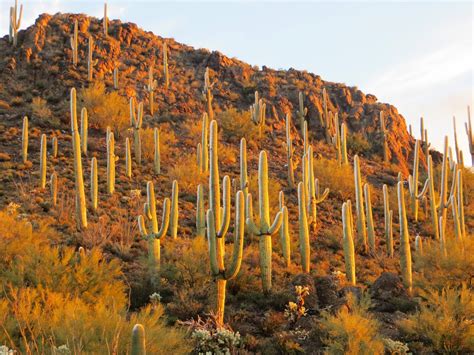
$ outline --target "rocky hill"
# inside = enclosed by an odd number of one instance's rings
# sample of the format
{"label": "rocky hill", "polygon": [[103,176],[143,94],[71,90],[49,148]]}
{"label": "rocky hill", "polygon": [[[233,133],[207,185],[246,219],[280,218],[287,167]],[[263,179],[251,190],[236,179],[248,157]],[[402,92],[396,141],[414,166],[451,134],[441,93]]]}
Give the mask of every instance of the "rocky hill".
{"label": "rocky hill", "polygon": [[[303,91],[308,114],[309,129],[318,140],[324,137],[319,118],[322,113],[322,89],[326,89],[329,98],[328,107],[331,112],[338,112],[340,119],[348,125],[349,132],[358,133],[371,143],[371,154],[381,156],[381,136],[379,132],[379,112],[384,111],[388,133],[389,158],[406,175],[408,171],[410,155],[414,141],[407,131],[405,120],[392,105],[379,102],[374,95],[361,92],[358,88],[326,81],[316,74],[290,69],[286,71],[255,67],[234,58],[229,58],[219,52],[194,48],[140,29],[136,24],[110,21],[108,37],[103,34],[100,20],[83,15],[70,14],[42,15],[37,19],[36,24],[18,33],[18,46],[14,48],[8,44],[7,36],[0,40],[0,82],[4,84],[0,96],[0,115],[11,115],[13,111],[19,116],[25,113],[25,106],[35,96],[44,97],[53,109],[53,113],[65,123],[68,119],[63,103],[71,86],[82,87],[87,76],[87,42],[89,35],[94,38],[95,47],[94,56],[98,61],[94,76],[111,81],[113,68],[119,66],[124,95],[146,100],[147,96],[144,86],[150,65],[154,65],[155,76],[159,83],[155,95],[158,107],[158,115],[168,115],[180,120],[189,116],[199,116],[204,108],[201,92],[205,68],[209,66],[211,81],[216,82],[213,88],[215,112],[233,107],[245,111],[252,104],[256,89],[271,109],[272,117],[268,121],[275,127],[280,126],[287,112],[296,115],[299,91]],[[75,70],[71,65],[71,48],[69,43],[75,18],[79,24],[79,66]],[[169,49],[170,88],[165,89],[163,84],[162,47],[165,40]],[[13,107],[8,103],[19,96]]]}

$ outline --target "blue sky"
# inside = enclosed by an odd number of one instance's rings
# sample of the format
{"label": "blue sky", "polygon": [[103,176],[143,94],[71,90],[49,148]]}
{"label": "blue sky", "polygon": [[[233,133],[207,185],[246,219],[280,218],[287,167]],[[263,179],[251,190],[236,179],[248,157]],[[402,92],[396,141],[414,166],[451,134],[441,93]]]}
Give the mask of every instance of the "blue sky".
{"label": "blue sky", "polygon": [[[375,94],[380,101],[394,104],[413,126],[417,137],[419,116],[424,116],[430,140],[440,150],[445,134],[453,143],[452,116],[457,116],[458,135],[466,161],[471,162],[463,123],[467,117],[467,105],[473,105],[473,33],[474,11],[472,2],[375,2],[371,1],[359,2],[231,1],[210,2],[194,1],[169,2],[165,1],[109,1],[109,17],[137,23],[142,28],[193,46],[217,50],[231,57],[235,57],[254,65],[266,65],[273,68],[289,68],[304,69],[319,74],[323,79],[360,87],[363,92]],[[32,24],[40,12],[81,12],[102,18],[102,3],[98,1],[67,1],[63,0],[21,1],[24,5],[23,28]],[[8,33],[8,8],[13,1],[0,0],[0,34]]]}

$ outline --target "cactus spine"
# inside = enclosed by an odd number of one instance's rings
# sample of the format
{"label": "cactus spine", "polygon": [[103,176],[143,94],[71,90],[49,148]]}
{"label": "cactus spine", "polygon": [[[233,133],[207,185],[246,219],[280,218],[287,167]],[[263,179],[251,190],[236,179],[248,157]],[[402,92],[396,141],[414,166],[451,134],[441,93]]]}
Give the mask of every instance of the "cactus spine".
{"label": "cactus spine", "polygon": [[286,144],[287,156],[288,178],[289,187],[294,189],[295,183],[294,172],[293,159],[293,155],[294,151],[293,146],[291,134],[291,117],[289,113],[286,116],[285,124],[286,128]]}
{"label": "cactus spine", "polygon": [[342,164],[347,166],[349,164],[347,152],[347,140],[346,136],[347,132],[346,131],[346,127],[345,123],[342,123],[341,128],[341,150],[342,160]]}
{"label": "cactus spine", "polygon": [[108,25],[107,8],[107,3],[104,3],[104,10],[103,23],[103,27],[104,35],[107,36],[108,34]]}
{"label": "cactus spine", "polygon": [[211,272],[213,277],[217,279],[218,286],[217,293],[217,325],[224,325],[224,315],[226,291],[226,285],[227,281],[237,276],[241,266],[243,250],[244,232],[245,228],[244,224],[245,216],[244,206],[245,204],[243,191],[238,191],[236,197],[235,231],[234,234],[234,247],[232,257],[232,262],[230,268],[226,269],[224,265],[224,255],[225,251],[223,243],[218,243],[216,240],[224,239],[224,236],[219,237],[216,230],[215,219],[211,208],[207,212],[207,230]]}
{"label": "cactus spine", "polygon": [[82,153],[87,156],[88,136],[88,115],[87,110],[84,106],[81,111],[81,134],[80,132],[81,140],[81,145]]}
{"label": "cactus spine", "polygon": [[214,83],[210,84],[209,70],[208,66],[206,68],[204,78],[204,87],[202,93],[203,97],[206,102],[207,112],[208,118],[211,122],[214,118],[214,116],[212,106],[212,102],[213,96],[211,90]]}
{"label": "cactus spine", "polygon": [[375,234],[373,216],[372,210],[371,199],[370,187],[367,183],[365,184],[364,185],[364,195],[365,203],[367,214],[367,228],[368,240],[369,248],[372,253],[375,253]]}
{"label": "cactus spine", "polygon": [[173,239],[177,238],[178,223],[179,217],[179,209],[178,205],[179,193],[179,188],[177,180],[174,180],[172,186],[171,208],[170,217],[170,223],[169,227],[170,235]]}
{"label": "cactus spine", "polygon": [[53,137],[52,140],[52,156],[53,158],[57,158],[58,150],[58,141],[57,137]]}
{"label": "cactus spine", "polygon": [[149,106],[150,114],[153,115],[154,113],[154,90],[156,89],[157,85],[157,81],[153,79],[153,66],[149,66],[148,77],[148,84],[144,86],[144,89],[148,92],[149,96]]}
{"label": "cactus spine", "polygon": [[130,97],[130,124],[133,130],[134,140],[134,148],[135,160],[137,165],[141,165],[141,130],[143,118],[143,104],[144,103],[140,102],[137,109],[135,109],[135,101]]}
{"label": "cactus spine", "polygon": [[98,60],[97,59],[93,60],[94,42],[92,36],[89,36],[88,45],[88,63],[87,61],[88,67],[88,81],[92,81],[93,79],[93,70],[94,66],[98,63]]}
{"label": "cactus spine", "polygon": [[50,188],[52,205],[55,206],[57,205],[57,174],[58,173],[54,172],[51,174],[50,181]]}
{"label": "cactus spine", "polygon": [[342,208],[343,234],[343,244],[345,264],[346,274],[346,278],[348,282],[355,286],[356,285],[355,262],[355,251],[353,237],[353,229],[352,214],[351,203],[349,199],[347,202],[343,203]]}
{"label": "cactus spine", "polygon": [[17,0],[15,0],[15,5],[11,7],[10,8],[10,17],[9,36],[9,40],[15,47],[17,44],[17,40],[18,36],[17,35],[21,22],[23,10],[23,5],[20,5],[20,11],[18,16],[17,7]]}
{"label": "cactus spine", "polygon": [[386,248],[387,254],[392,258],[394,253],[393,242],[393,233],[392,224],[393,212],[390,208],[389,203],[388,186],[384,183],[383,188],[384,213],[385,234]]}
{"label": "cactus spine", "polygon": [[410,243],[406,212],[405,206],[404,191],[403,183],[401,180],[397,185],[398,200],[399,212],[400,236],[400,263],[402,274],[403,281],[408,290],[410,294],[412,290],[412,261],[411,256]]}
{"label": "cactus spine", "polygon": [[465,128],[467,136],[472,162],[472,166],[474,167],[474,133],[472,127],[470,112],[470,108],[468,105],[467,109],[468,117],[466,124],[465,122]]}
{"label": "cactus spine", "polygon": [[73,65],[76,66],[77,66],[78,60],[78,23],[77,18],[74,23],[73,37],[70,37],[70,43],[72,51],[72,55]]}
{"label": "cactus spine", "polygon": [[22,155],[23,163],[25,164],[28,160],[28,133],[29,129],[28,118],[27,116],[24,116],[23,120],[22,133]]}
{"label": "cactus spine", "polygon": [[205,215],[206,213],[204,207],[204,195],[203,188],[201,184],[199,184],[197,188],[197,200],[196,221],[196,235],[200,237],[204,237],[206,233],[206,223],[205,219],[206,219]]}
{"label": "cactus spine", "polygon": [[169,87],[169,78],[168,59],[168,51],[166,42],[164,42],[163,45],[163,67],[164,73],[165,89],[168,89]]}
{"label": "cactus spine", "polygon": [[132,342],[131,355],[146,355],[145,329],[144,329],[143,325],[139,324],[135,324],[132,331]]}
{"label": "cactus spine", "polygon": [[119,68],[117,67],[115,67],[113,73],[113,79],[114,89],[117,90],[119,89]]}
{"label": "cactus spine", "polygon": [[304,107],[304,97],[303,92],[299,92],[298,96],[299,110],[297,110],[297,115],[300,123],[301,131],[302,136],[304,136],[304,124],[306,121],[305,117],[306,117],[308,111],[306,107]]}
{"label": "cactus spine", "polygon": [[131,153],[130,141],[128,137],[127,136],[125,143],[125,158],[126,176],[129,178],[131,178],[132,174],[132,170]]}
{"label": "cactus spine", "polygon": [[98,171],[97,160],[94,156],[91,160],[91,186],[90,184],[91,202],[92,208],[95,212],[96,211],[98,206]]}
{"label": "cactus spine", "polygon": [[[158,220],[156,208],[156,202],[153,183],[150,181],[147,182],[147,201],[144,205],[144,216],[142,215],[138,216],[138,224],[141,235],[148,241],[148,248],[150,268],[153,272],[159,269],[160,261],[160,239],[166,235],[169,226],[170,216],[170,202],[169,198],[165,198],[163,202],[163,213],[162,217],[161,228],[158,230]],[[149,220],[152,225],[149,233],[145,224],[145,219]]]}
{"label": "cactus spine", "polygon": [[114,133],[109,133],[107,140],[107,191],[111,196],[115,191],[115,164],[116,160],[115,151],[115,146]]}
{"label": "cactus spine", "polygon": [[209,121],[207,113],[203,113],[202,120],[202,136],[200,145],[200,149],[198,149],[199,166],[200,172],[207,172],[209,169],[209,138],[208,134],[209,130]]}
{"label": "cactus spine", "polygon": [[252,233],[260,237],[259,245],[260,253],[260,266],[263,291],[266,293],[270,291],[272,286],[272,282],[271,278],[272,272],[272,264],[271,260],[272,256],[272,247],[271,238],[280,228],[282,221],[282,211],[278,212],[272,224],[270,226],[270,212],[268,190],[268,170],[267,155],[265,151],[261,151],[259,158],[258,180],[259,198],[259,226],[257,226],[254,220],[250,218],[247,218],[246,223],[248,230]]}
{"label": "cactus spine", "polygon": [[72,140],[74,156],[75,183],[76,195],[76,214],[79,228],[82,229],[87,228],[87,218],[86,201],[84,189],[83,175],[81,154],[80,139],[77,121],[76,98],[76,92],[75,88],[71,88],[70,99],[71,123]]}
{"label": "cactus spine", "polygon": [[160,174],[161,170],[160,148],[160,143],[159,132],[158,128],[155,127],[154,130],[154,170],[155,174]]}
{"label": "cactus spine", "polygon": [[280,191],[279,196],[279,208],[282,213],[282,224],[279,232],[280,234],[280,241],[282,252],[283,257],[285,260],[286,266],[289,267],[291,262],[291,247],[290,242],[289,225],[288,210],[285,204],[285,200],[283,191]]}
{"label": "cactus spine", "polygon": [[386,124],[383,112],[382,110],[380,113],[380,129],[382,133],[383,149],[383,158],[384,162],[388,162],[389,161],[389,157],[388,150],[389,152],[388,145],[388,141],[387,137],[388,135],[388,131],[386,128]]}
{"label": "cactus spine", "polygon": [[299,239],[301,259],[302,268],[304,273],[309,273],[310,269],[310,254],[309,231],[307,213],[306,196],[305,187],[303,182],[298,183],[298,204],[299,220],[298,218],[299,226]]}
{"label": "cactus spine", "polygon": [[358,155],[354,155],[354,176],[355,184],[356,202],[357,224],[357,231],[358,237],[363,246],[363,247],[366,252],[368,248],[367,241],[366,219],[365,215],[362,187],[362,182],[360,168],[359,159]]}
{"label": "cactus spine", "polygon": [[251,118],[254,124],[258,126],[259,130],[259,136],[261,139],[265,130],[266,110],[266,105],[263,101],[263,99],[259,99],[259,95],[257,91],[255,91],[255,100],[254,104],[250,107],[250,110]]}
{"label": "cactus spine", "polygon": [[42,134],[41,137],[40,158],[40,189],[44,189],[46,185],[47,162],[47,139],[45,134]]}

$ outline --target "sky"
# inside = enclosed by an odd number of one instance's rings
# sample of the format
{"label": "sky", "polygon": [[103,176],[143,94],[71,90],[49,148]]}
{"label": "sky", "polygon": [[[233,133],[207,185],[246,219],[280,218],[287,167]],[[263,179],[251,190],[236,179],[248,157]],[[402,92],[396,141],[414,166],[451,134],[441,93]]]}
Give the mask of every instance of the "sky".
{"label": "sky", "polygon": [[[365,1],[361,2],[273,1],[244,0],[240,1],[132,1],[108,0],[109,17],[136,23],[141,28],[198,48],[204,47],[244,61],[250,64],[280,69],[294,68],[316,73],[326,80],[359,87],[363,92],[373,94],[382,102],[393,104],[412,126],[415,136],[419,138],[419,118],[423,115],[430,140],[435,148],[441,151],[445,134],[453,144],[452,116],[456,117],[459,142],[467,163],[471,161],[463,122],[467,121],[467,105],[473,106],[474,79],[473,72],[474,55],[473,42],[474,6],[472,2],[438,1]],[[19,1],[24,4],[24,16],[21,29],[31,25],[40,13],[79,12],[102,18],[104,5],[101,1],[55,0]],[[8,33],[8,9],[14,0],[0,0],[0,36]]]}

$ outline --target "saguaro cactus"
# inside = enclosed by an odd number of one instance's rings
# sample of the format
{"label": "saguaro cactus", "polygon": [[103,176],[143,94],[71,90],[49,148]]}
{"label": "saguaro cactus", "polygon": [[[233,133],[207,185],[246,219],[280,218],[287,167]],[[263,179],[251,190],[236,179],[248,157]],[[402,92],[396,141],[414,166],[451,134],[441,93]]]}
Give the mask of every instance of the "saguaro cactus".
{"label": "saguaro cactus", "polygon": [[346,274],[346,278],[348,282],[355,286],[356,285],[355,262],[355,251],[353,239],[353,229],[352,214],[351,203],[349,199],[347,202],[343,203],[342,208],[343,235],[343,244],[345,264]]}
{"label": "saguaro cactus", "polygon": [[285,124],[286,128],[286,141],[287,161],[288,179],[288,183],[290,188],[294,188],[295,182],[294,174],[293,155],[294,151],[293,146],[291,134],[291,117],[289,113],[286,116]]}
{"label": "saguaro cactus", "polygon": [[57,137],[53,137],[52,140],[52,156],[53,158],[57,158],[58,150],[58,141]]}
{"label": "saguaro cactus", "polygon": [[160,174],[161,172],[161,166],[160,149],[160,145],[159,130],[155,126],[154,131],[154,170],[155,174]]}
{"label": "saguaro cactus", "polygon": [[370,187],[367,183],[365,184],[364,185],[364,193],[365,203],[367,214],[367,228],[368,240],[369,248],[372,253],[375,253],[375,234],[373,216],[372,210],[371,199]]}
{"label": "saguaro cactus", "polygon": [[137,165],[141,165],[141,130],[143,118],[143,104],[141,101],[138,105],[137,110],[135,110],[135,102],[133,98],[130,98],[130,125],[133,129],[134,141],[134,148],[135,160]]}
{"label": "saguaro cactus", "polygon": [[209,169],[209,138],[208,134],[209,130],[209,119],[207,113],[203,113],[202,120],[202,134],[200,148],[199,153],[198,151],[199,157],[199,168],[201,172],[207,172]]}
{"label": "saguaro cactus", "polygon": [[88,67],[88,81],[92,81],[93,79],[93,70],[94,66],[98,63],[98,60],[96,58],[94,61],[93,57],[94,45],[93,37],[91,36],[89,36],[88,45],[88,63],[87,61]]}
{"label": "saguaro cactus", "polygon": [[282,251],[283,258],[285,259],[286,265],[289,268],[291,261],[291,247],[290,242],[289,225],[288,210],[285,204],[285,200],[283,191],[280,191],[279,196],[279,208],[282,213],[282,224],[279,232],[280,234],[280,243]]}
{"label": "saguaro cactus", "polygon": [[28,133],[29,129],[28,118],[27,116],[24,116],[23,120],[22,133],[22,155],[23,163],[25,164],[28,160]]}
{"label": "saguaro cactus", "polygon": [[341,128],[341,147],[342,163],[343,165],[347,165],[349,164],[348,160],[347,149],[346,127],[345,123],[342,123]]}
{"label": "saguaro cactus", "polygon": [[420,194],[418,194],[418,187],[419,165],[419,147],[420,143],[419,140],[416,140],[414,152],[413,175],[410,175],[408,179],[409,185],[409,190],[411,201],[411,208],[415,221],[418,221],[418,216],[419,200],[421,200],[426,192],[427,184]]}
{"label": "saguaro cactus", "polygon": [[259,99],[259,95],[257,91],[255,91],[255,100],[254,104],[250,107],[250,110],[251,118],[254,124],[258,126],[259,130],[259,136],[261,139],[265,130],[266,110],[266,105],[263,101],[262,99]]}
{"label": "saguaro cactus", "polygon": [[389,203],[388,187],[385,183],[383,186],[384,215],[385,235],[386,249],[388,256],[393,257],[394,250],[393,245],[393,233],[392,224],[393,212],[390,208]]}
{"label": "saguaro cactus", "polygon": [[334,122],[333,122],[335,129],[335,133],[332,139],[333,145],[335,146],[336,150],[336,159],[340,165],[342,164],[342,160],[341,141],[341,135],[339,121],[339,116],[337,112],[334,116]]}
{"label": "saguaro cactus", "polygon": [[145,329],[142,324],[135,324],[132,331],[132,340],[131,355],[146,355]]}
{"label": "saguaro cactus", "polygon": [[458,169],[457,172],[456,178],[457,192],[457,199],[458,207],[457,205],[459,220],[459,222],[461,230],[461,235],[463,239],[467,236],[466,231],[465,223],[464,210],[464,201],[463,186],[462,169]]}
{"label": "saguaro cactus", "polygon": [[302,136],[304,136],[304,124],[306,120],[305,118],[307,114],[308,110],[304,105],[304,96],[303,92],[299,92],[298,96],[299,110],[297,110],[297,115],[300,123],[301,131]]}
{"label": "saguaro cactus", "polygon": [[23,11],[23,5],[20,5],[20,11],[18,16],[17,8],[18,4],[17,5],[17,0],[15,0],[15,5],[11,7],[10,8],[10,18],[9,35],[9,39],[11,43],[15,46],[17,45],[17,34],[21,24],[22,15]]}
{"label": "saguaro cactus", "polygon": [[418,254],[423,255],[423,246],[422,237],[420,235],[416,235],[415,240],[415,249]]}
{"label": "saguaro cactus", "polygon": [[465,126],[469,147],[470,152],[472,161],[472,165],[474,168],[474,133],[472,127],[470,112],[470,108],[468,105],[467,109],[468,117],[466,124],[465,122]]}
{"label": "saguaro cactus", "polygon": [[91,160],[91,182],[90,187],[91,205],[93,210],[96,211],[98,206],[98,171],[97,160],[94,156]]}
{"label": "saguaro cactus", "polygon": [[149,106],[150,114],[153,115],[154,113],[154,90],[155,90],[157,86],[157,82],[153,77],[153,67],[154,66],[150,65],[148,73],[148,81],[147,85],[144,86],[144,89],[148,92],[149,96]]}
{"label": "saguaro cactus", "polygon": [[388,162],[389,161],[388,150],[388,138],[387,140],[388,131],[386,128],[386,124],[383,112],[382,110],[380,113],[380,130],[382,134],[383,146],[383,156],[384,162]]}
{"label": "saguaro cactus", "polygon": [[313,231],[316,232],[317,228],[317,205],[323,202],[327,197],[329,193],[329,189],[327,187],[322,194],[320,192],[319,181],[314,175],[313,151],[311,146],[309,146],[306,156],[307,162],[307,173],[307,178],[303,179],[307,181],[306,192],[307,190],[307,207],[309,215],[310,215],[309,222],[313,227]]}
{"label": "saguaro cactus", "polygon": [[128,137],[127,136],[125,143],[125,164],[126,176],[131,179],[132,173],[131,152],[130,141]]}
{"label": "saguaro cactus", "polygon": [[88,117],[87,110],[84,106],[81,111],[81,134],[80,132],[81,139],[81,143],[82,153],[87,156],[88,136]]}
{"label": "saguaro cactus", "polygon": [[204,206],[204,196],[203,187],[200,183],[197,188],[197,199],[196,220],[196,235],[200,237],[204,237],[206,233],[206,225],[205,218],[206,220],[205,214],[206,214]]}
{"label": "saguaro cactus", "polygon": [[249,186],[247,168],[247,155],[246,142],[245,138],[241,138],[240,145],[240,189],[244,194],[245,198],[247,195],[249,190]]}
{"label": "saguaro cactus", "polygon": [[214,118],[214,116],[212,106],[212,102],[213,96],[211,91],[214,84],[213,82],[211,85],[209,74],[209,69],[210,68],[206,67],[204,78],[204,87],[202,93],[203,97],[206,102],[207,112],[208,118],[211,122]]}
{"label": "saguaro cactus", "polygon": [[166,42],[163,42],[163,61],[164,79],[165,89],[168,89],[169,85],[169,77],[168,58],[168,51]]}
{"label": "saguaro cactus", "polygon": [[237,276],[241,265],[243,250],[244,232],[245,228],[244,223],[244,196],[242,191],[238,191],[236,197],[235,231],[234,234],[234,247],[232,257],[232,262],[230,268],[226,269],[224,265],[224,243],[217,243],[216,239],[225,239],[217,234],[215,223],[215,219],[210,208],[207,212],[207,230],[211,272],[213,277],[216,278],[218,284],[217,293],[217,309],[216,313],[218,326],[224,324],[224,315],[226,291],[226,285],[227,281]]}
{"label": "saguaro cactus", "polygon": [[[153,273],[159,269],[161,255],[160,252],[160,239],[166,235],[169,226],[170,216],[170,202],[169,198],[165,198],[163,202],[163,213],[162,217],[161,228],[158,230],[158,220],[156,208],[156,203],[153,183],[149,180],[147,183],[147,201],[144,206],[144,216],[142,215],[138,216],[138,224],[141,235],[148,241],[148,248],[150,268]],[[145,218],[150,221],[151,225],[150,232],[148,232],[145,223]]]}
{"label": "saguaro cactus", "polygon": [[119,89],[119,68],[117,67],[115,67],[113,73],[113,81],[114,89],[117,90]]}
{"label": "saguaro cactus", "polygon": [[304,273],[309,273],[310,269],[310,252],[309,231],[307,213],[307,209],[305,187],[303,182],[298,183],[298,204],[299,220],[298,218],[299,226],[299,239],[301,259],[302,268]]}
{"label": "saguaro cactus", "polygon": [[73,65],[76,66],[77,66],[78,60],[78,23],[77,18],[74,23],[73,37],[70,37],[70,43],[72,51],[72,55]]}
{"label": "saguaro cactus", "polygon": [[412,264],[410,244],[410,240],[407,221],[404,196],[404,189],[402,180],[397,185],[398,199],[399,213],[400,235],[400,263],[402,274],[402,278],[405,286],[408,290],[410,294],[412,290]]}
{"label": "saguaro cactus", "polygon": [[107,8],[107,3],[104,3],[104,10],[103,23],[103,27],[104,35],[107,36],[108,34],[108,25]]}
{"label": "saguaro cactus", "polygon": [[50,188],[52,205],[55,206],[57,205],[57,174],[58,173],[54,172],[51,174],[50,181]]}
{"label": "saguaro cactus", "polygon": [[46,185],[47,159],[47,139],[45,134],[41,135],[40,157],[40,185],[41,189],[44,189]]}
{"label": "saguaro cactus", "polygon": [[453,129],[454,135],[455,149],[457,162],[460,166],[464,166],[464,164],[461,150],[459,149],[457,133],[456,124],[456,119],[454,115],[453,117]]}
{"label": "saguaro cactus", "polygon": [[258,180],[259,198],[259,226],[257,226],[254,220],[250,218],[247,218],[246,225],[249,231],[255,235],[259,236],[260,262],[262,285],[264,292],[270,292],[272,285],[271,275],[272,271],[272,245],[271,238],[280,228],[282,221],[282,211],[278,212],[272,224],[270,226],[270,212],[268,190],[268,169],[267,156],[265,151],[261,151],[259,158]]}
{"label": "saguaro cactus", "polygon": [[83,175],[81,155],[80,139],[77,121],[76,98],[76,89],[72,87],[70,95],[71,126],[74,158],[75,183],[76,195],[76,212],[79,229],[87,228],[87,218],[86,201],[84,189]]}
{"label": "saguaro cactus", "polygon": [[179,190],[178,181],[174,179],[172,186],[171,208],[170,219],[170,227],[169,225],[170,236],[174,239],[178,238],[177,237],[179,214],[179,208],[178,204],[179,194]]}
{"label": "saguaro cactus", "polygon": [[115,191],[115,164],[116,160],[115,151],[115,146],[114,133],[109,133],[107,140],[107,191],[111,196]]}
{"label": "saguaro cactus", "polygon": [[362,186],[362,181],[361,177],[359,159],[358,155],[354,155],[354,176],[355,186],[356,202],[357,224],[357,232],[359,240],[362,244],[365,251],[367,251],[368,247],[367,242],[366,219],[365,215],[364,206]]}
{"label": "saguaro cactus", "polygon": [[330,116],[328,112],[328,97],[327,92],[325,88],[323,88],[322,95],[323,113],[322,118],[320,115],[320,118],[321,124],[325,131],[325,136],[327,144],[331,144],[331,126],[332,122]]}

